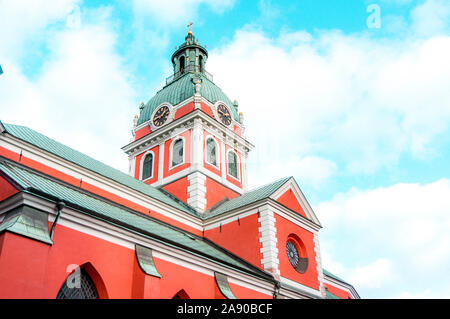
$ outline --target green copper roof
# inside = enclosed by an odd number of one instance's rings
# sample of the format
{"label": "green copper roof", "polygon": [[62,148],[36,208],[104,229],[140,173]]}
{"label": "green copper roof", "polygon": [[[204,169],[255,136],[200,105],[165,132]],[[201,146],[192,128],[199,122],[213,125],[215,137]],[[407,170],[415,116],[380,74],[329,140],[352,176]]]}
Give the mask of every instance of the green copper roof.
{"label": "green copper roof", "polygon": [[31,207],[22,205],[7,213],[3,221],[0,225],[0,233],[4,231],[8,231],[41,241],[49,244],[53,244],[49,234],[48,225],[48,217],[46,213],[37,210]]}
{"label": "green copper roof", "polygon": [[333,278],[346,284],[351,285],[349,284],[340,278],[326,270],[327,269],[323,269],[323,274],[329,277]]}
{"label": "green copper roof", "polygon": [[84,154],[54,140],[27,127],[2,123],[8,133],[17,138],[33,145],[39,148],[58,156],[68,161],[106,177],[115,181],[123,185],[171,206],[195,216],[199,218],[199,214],[195,210],[184,203],[168,196],[158,189],[122,172]]}
{"label": "green copper roof", "polygon": [[27,186],[23,191],[34,193],[41,196],[48,197],[53,200],[64,201],[67,207],[83,211],[83,213],[112,224],[138,233],[143,236],[147,236],[173,246],[181,248],[229,267],[263,278],[270,279],[270,276],[257,268],[248,264],[240,258],[229,253],[207,240],[189,233],[137,212],[125,209],[112,203],[102,200],[94,196],[89,193],[67,184],[48,178],[26,168],[13,164],[0,161],[0,170],[10,178],[20,185]]}
{"label": "green copper roof", "polygon": [[201,84],[200,93],[205,99],[212,103],[216,103],[218,100],[224,102],[231,110],[236,121],[240,122],[238,111],[231,100],[225,95],[221,89],[201,73],[192,73],[190,72],[183,75],[174,81],[167,85],[162,89],[156,93],[156,95],[147,102],[141,112],[139,117],[138,124],[139,125],[149,120],[151,116],[158,106],[165,102],[167,102],[175,106],[185,100],[193,96],[195,92],[195,88],[192,80],[195,78],[200,78],[202,82]]}
{"label": "green copper roof", "polygon": [[325,299],[341,299],[341,298],[331,293],[327,290],[326,291],[326,295]]}
{"label": "green copper roof", "polygon": [[226,212],[239,208],[257,201],[267,198],[288,181],[292,177],[287,177],[269,184],[259,187],[253,190],[247,192],[238,197],[232,199],[227,201],[210,211],[206,213],[206,217],[208,218],[219,215]]}

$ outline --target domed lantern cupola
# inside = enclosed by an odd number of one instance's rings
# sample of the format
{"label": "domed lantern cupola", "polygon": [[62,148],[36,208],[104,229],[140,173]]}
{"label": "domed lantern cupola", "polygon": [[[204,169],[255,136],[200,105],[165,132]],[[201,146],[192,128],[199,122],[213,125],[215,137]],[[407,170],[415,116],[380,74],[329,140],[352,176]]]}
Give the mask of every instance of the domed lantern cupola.
{"label": "domed lantern cupola", "polygon": [[189,29],[187,35],[185,38],[185,42],[180,45],[173,54],[171,59],[173,64],[174,72],[174,79],[184,74],[189,72],[206,74],[205,65],[208,55],[206,48],[200,45],[198,41],[193,34],[191,28],[192,22],[188,24]]}

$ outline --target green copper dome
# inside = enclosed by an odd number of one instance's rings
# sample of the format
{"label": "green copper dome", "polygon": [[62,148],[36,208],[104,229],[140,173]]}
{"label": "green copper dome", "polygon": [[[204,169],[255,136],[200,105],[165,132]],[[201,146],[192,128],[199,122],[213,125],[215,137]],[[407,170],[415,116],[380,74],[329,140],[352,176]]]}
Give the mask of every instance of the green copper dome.
{"label": "green copper dome", "polygon": [[166,86],[156,93],[156,95],[148,101],[145,105],[141,106],[141,110],[137,125],[144,123],[149,120],[156,108],[163,103],[169,103],[175,106],[189,98],[194,97],[195,89],[194,79],[201,79],[200,92],[201,96],[213,104],[219,101],[224,102],[231,110],[234,120],[240,123],[240,119],[237,107],[223,92],[223,91],[212,82],[212,76],[204,68],[208,55],[206,48],[200,45],[197,39],[193,35],[190,29],[186,37],[185,40],[174,53],[171,58],[173,66],[174,74],[166,80]]}
{"label": "green copper dome", "polygon": [[202,74],[193,72],[191,73],[187,73],[176,80],[172,82],[156,93],[156,95],[147,102],[142,109],[139,117],[138,124],[139,125],[149,120],[156,108],[163,103],[167,102],[175,106],[185,100],[193,96],[195,92],[195,87],[193,81],[196,77],[201,79],[200,95],[213,104],[219,101],[224,102],[230,109],[236,122],[240,122],[238,111],[236,107],[220,88]]}

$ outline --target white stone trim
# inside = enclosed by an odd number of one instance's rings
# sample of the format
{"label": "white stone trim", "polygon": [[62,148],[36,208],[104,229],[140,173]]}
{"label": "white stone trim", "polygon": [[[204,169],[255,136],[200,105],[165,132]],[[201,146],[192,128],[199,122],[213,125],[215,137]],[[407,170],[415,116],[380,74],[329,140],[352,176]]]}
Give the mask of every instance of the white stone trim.
{"label": "white stone trim", "polygon": [[280,281],[295,288],[308,294],[313,295],[318,298],[322,298],[321,292],[315,289],[304,285],[297,282],[284,277],[281,277],[280,275]]}
{"label": "white stone trim", "polygon": [[261,225],[259,229],[260,234],[260,238],[259,240],[262,246],[261,248],[262,258],[261,263],[264,269],[269,270],[276,275],[280,276],[278,253],[276,233],[275,220],[273,212],[266,206],[262,208],[259,212],[261,216],[257,219]]}
{"label": "white stone trim", "polygon": [[[221,157],[219,145],[215,137],[211,134],[207,134],[204,138],[204,159],[205,163],[219,170],[221,165],[220,158]],[[213,164],[208,161],[208,150],[207,146],[208,140],[212,140],[214,143],[216,152],[215,156],[216,158],[216,165]]]}
{"label": "white stone trim", "polygon": [[217,121],[199,109],[194,110],[176,121],[174,121],[149,134],[122,147],[122,150],[129,155],[139,154],[141,152],[140,148],[145,146],[143,145],[154,144],[159,139],[167,135],[177,127],[182,126],[191,126],[194,119],[201,119],[203,127],[210,127],[217,131],[215,135],[227,137],[231,140],[235,142],[234,148],[235,148],[244,153],[254,148],[254,145],[249,142],[242,137],[222,125],[217,125]]}
{"label": "white stone trim", "polygon": [[206,180],[206,176],[199,172],[195,172],[187,176],[189,183],[189,185],[187,190],[188,194],[187,203],[193,207],[200,212],[204,212],[207,203],[206,198],[206,185],[205,187]]}
{"label": "white stone trim", "polygon": [[192,127],[191,140],[191,167],[195,170],[200,169],[203,165],[203,152],[204,154],[203,145],[203,131],[200,119],[195,119]]}
{"label": "white stone trim", "polygon": [[320,291],[323,298],[327,297],[326,296],[325,288],[324,283],[324,278],[322,262],[321,253],[320,249],[318,233],[314,233],[314,249],[316,258],[315,259],[317,267],[316,268],[318,274],[319,288]]}
{"label": "white stone trim", "polygon": [[158,158],[159,156],[158,163],[158,181],[160,181],[163,179],[164,167],[164,163],[165,157],[164,152],[165,154],[164,145],[165,147],[165,143],[164,141],[159,144]]}
{"label": "white stone trim", "polygon": [[[149,180],[151,180],[154,176],[156,157],[154,152],[150,150],[143,154],[141,158],[140,163],[139,179],[144,181]],[[151,176],[143,180],[143,168],[144,160],[149,154],[153,156]]]}
{"label": "white stone trim", "polygon": [[[172,138],[172,139],[169,146],[169,164],[168,169],[169,171],[177,167],[184,165],[186,162],[186,140],[184,136],[178,135],[176,137]],[[179,141],[177,140],[182,140],[183,157],[182,162],[175,165],[172,164],[173,158],[173,148],[176,141]]]}
{"label": "white stone trim", "polygon": [[[241,182],[241,170],[240,166],[241,164],[241,160],[239,155],[237,151],[236,152],[233,148],[229,148],[226,153],[226,168],[227,176],[239,182]],[[231,153],[231,152],[235,154],[237,162],[237,177],[233,176],[234,175],[229,174],[229,167],[228,158],[229,160],[228,154]]]}

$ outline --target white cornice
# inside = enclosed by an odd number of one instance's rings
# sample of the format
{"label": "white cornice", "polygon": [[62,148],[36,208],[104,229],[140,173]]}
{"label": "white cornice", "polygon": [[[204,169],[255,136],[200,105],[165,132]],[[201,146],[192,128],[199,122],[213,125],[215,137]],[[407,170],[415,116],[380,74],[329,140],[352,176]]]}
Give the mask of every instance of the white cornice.
{"label": "white cornice", "polygon": [[181,125],[185,127],[192,127],[194,118],[200,118],[206,126],[214,127],[222,136],[226,137],[236,145],[233,146],[242,151],[247,152],[254,148],[252,144],[237,134],[232,130],[224,126],[199,109],[195,109],[195,110],[176,120],[141,138],[126,145],[121,149],[129,155],[139,152],[138,149],[144,145],[152,145],[158,142],[158,139],[165,139],[165,134],[170,135],[170,131]]}

